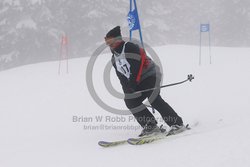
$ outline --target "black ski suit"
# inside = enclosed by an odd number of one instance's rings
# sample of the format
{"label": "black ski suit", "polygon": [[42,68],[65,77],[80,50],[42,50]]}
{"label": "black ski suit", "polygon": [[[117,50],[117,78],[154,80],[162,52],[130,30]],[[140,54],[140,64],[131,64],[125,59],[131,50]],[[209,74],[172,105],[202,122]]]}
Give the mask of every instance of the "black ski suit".
{"label": "black ski suit", "polygon": [[[125,43],[123,40],[116,48],[111,50],[113,54],[111,60],[114,68],[122,86],[124,93],[129,94],[138,91],[161,86],[160,85],[161,75],[159,68],[150,58],[146,56],[146,61],[142,61],[142,53],[138,45],[130,42]],[[171,106],[162,99],[160,95],[160,89],[156,90],[158,91],[154,91],[154,96],[152,91],[141,93],[141,96],[133,98],[129,98],[125,95],[125,103],[128,108],[135,117],[138,122],[142,127],[149,126],[154,126],[157,122],[154,117],[151,113],[143,103],[144,100],[152,95],[152,98],[149,99],[149,102],[153,108],[154,108],[159,112],[166,123],[170,126],[175,125],[179,125],[183,124],[182,118],[178,116]],[[140,111],[134,109],[139,106],[141,106]],[[145,64],[141,69],[141,63]]]}

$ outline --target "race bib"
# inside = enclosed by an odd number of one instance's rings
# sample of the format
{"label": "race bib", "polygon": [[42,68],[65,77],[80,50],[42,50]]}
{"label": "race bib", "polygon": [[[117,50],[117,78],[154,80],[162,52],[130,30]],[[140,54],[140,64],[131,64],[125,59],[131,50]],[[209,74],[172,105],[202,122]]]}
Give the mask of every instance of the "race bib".
{"label": "race bib", "polygon": [[123,59],[117,59],[116,62],[117,71],[118,71],[127,78],[129,79],[130,77],[130,65],[127,60],[126,58],[121,58]]}

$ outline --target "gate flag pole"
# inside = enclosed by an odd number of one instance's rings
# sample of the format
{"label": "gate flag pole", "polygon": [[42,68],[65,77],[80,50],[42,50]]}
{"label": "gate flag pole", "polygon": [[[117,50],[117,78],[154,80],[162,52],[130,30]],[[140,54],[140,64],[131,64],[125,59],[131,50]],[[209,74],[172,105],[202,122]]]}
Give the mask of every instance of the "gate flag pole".
{"label": "gate flag pole", "polygon": [[199,60],[199,65],[201,65],[201,52],[202,38],[202,33],[208,32],[209,38],[209,49],[210,63],[211,65],[211,49],[210,34],[210,24],[208,23],[206,24],[200,24],[200,45]]}
{"label": "gate flag pole", "polygon": [[68,38],[66,34],[63,34],[61,39],[60,48],[59,63],[58,72],[59,76],[61,72],[61,65],[62,61],[66,60],[66,71],[68,74],[68,58],[69,60],[68,51]]}

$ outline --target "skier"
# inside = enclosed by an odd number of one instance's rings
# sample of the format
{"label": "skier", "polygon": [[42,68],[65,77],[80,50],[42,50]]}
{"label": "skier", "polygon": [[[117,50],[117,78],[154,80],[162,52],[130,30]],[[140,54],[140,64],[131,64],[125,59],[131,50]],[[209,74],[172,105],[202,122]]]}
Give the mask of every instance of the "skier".
{"label": "skier", "polygon": [[[109,46],[111,51],[113,55],[111,60],[114,68],[122,86],[125,96],[124,100],[127,107],[131,112],[134,116],[137,121],[142,127],[143,129],[140,135],[140,137],[153,134],[158,133],[165,131],[165,130],[157,126],[157,122],[155,118],[143,103],[143,101],[148,97],[150,105],[154,108],[160,113],[163,119],[167,124],[170,128],[170,132],[178,131],[186,127],[183,124],[182,118],[178,116],[171,106],[162,99],[160,95],[160,88],[155,91],[149,91],[141,93],[140,96],[136,96],[135,92],[143,90],[160,86],[161,74],[158,66],[148,57],[146,55],[145,51],[136,44],[129,42],[125,42],[122,38],[120,27],[119,25],[108,32],[105,37],[105,43]],[[155,97],[153,94],[156,92]],[[138,111],[138,107],[140,108]]]}

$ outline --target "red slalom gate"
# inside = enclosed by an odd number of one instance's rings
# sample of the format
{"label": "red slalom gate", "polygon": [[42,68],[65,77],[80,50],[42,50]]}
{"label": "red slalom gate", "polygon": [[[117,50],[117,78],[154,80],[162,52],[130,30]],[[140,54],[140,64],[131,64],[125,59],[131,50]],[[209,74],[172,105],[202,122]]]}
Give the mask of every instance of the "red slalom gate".
{"label": "red slalom gate", "polygon": [[58,72],[59,76],[61,72],[62,61],[66,61],[66,71],[68,74],[68,57],[69,59],[68,52],[68,41],[69,43],[68,38],[66,35],[62,35],[60,47],[60,51],[59,64]]}

